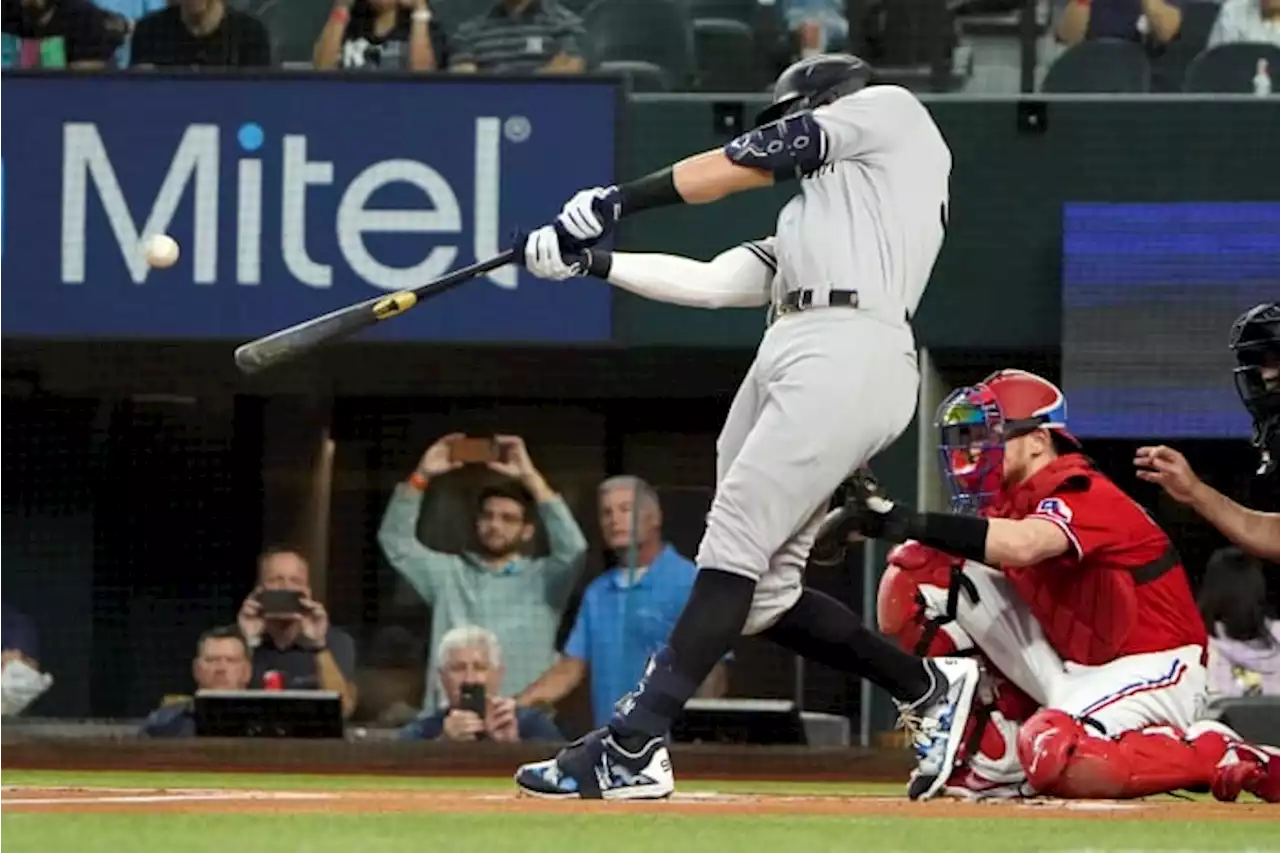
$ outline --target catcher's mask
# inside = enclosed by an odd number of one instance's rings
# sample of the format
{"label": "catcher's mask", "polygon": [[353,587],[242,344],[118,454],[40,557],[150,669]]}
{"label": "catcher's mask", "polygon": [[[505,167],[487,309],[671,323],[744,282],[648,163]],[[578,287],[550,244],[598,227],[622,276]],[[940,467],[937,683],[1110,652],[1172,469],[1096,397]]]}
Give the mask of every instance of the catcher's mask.
{"label": "catcher's mask", "polygon": [[1236,389],[1253,421],[1253,444],[1263,455],[1258,474],[1274,473],[1280,461],[1280,357],[1280,303],[1263,303],[1251,309],[1237,319],[1232,329],[1229,344],[1237,359],[1234,377]]}
{"label": "catcher's mask", "polygon": [[1080,442],[1066,430],[1066,402],[1059,388],[1041,377],[1022,370],[1000,370],[974,385],[956,389],[939,406],[935,422],[941,436],[939,448],[943,469],[952,492],[952,507],[956,512],[976,514],[987,508],[1002,489],[1005,445],[1009,440],[1039,429],[1047,429],[1059,454],[1081,450]]}

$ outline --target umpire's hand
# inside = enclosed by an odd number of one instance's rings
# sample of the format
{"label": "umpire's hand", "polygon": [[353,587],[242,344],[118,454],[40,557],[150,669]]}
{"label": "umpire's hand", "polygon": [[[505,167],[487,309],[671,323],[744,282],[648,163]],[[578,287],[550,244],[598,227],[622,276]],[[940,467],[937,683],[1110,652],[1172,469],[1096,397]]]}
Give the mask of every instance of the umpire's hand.
{"label": "umpire's hand", "polygon": [[580,254],[565,252],[561,244],[564,239],[556,226],[548,225],[531,232],[524,242],[524,264],[534,276],[557,281],[586,274],[584,257]]}

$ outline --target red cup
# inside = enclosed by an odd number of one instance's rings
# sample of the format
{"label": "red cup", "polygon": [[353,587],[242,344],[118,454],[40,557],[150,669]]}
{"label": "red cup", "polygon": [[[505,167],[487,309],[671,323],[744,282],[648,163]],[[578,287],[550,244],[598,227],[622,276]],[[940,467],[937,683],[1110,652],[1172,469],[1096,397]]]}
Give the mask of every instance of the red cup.
{"label": "red cup", "polygon": [[284,689],[284,676],[278,671],[271,670],[263,673],[263,690],[280,690]]}

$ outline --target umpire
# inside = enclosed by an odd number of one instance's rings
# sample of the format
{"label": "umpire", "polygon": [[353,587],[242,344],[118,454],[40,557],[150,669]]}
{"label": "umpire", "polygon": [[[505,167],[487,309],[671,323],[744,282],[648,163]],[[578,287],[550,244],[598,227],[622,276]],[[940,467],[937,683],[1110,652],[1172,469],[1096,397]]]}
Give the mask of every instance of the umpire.
{"label": "umpire", "polygon": [[[1240,316],[1233,325],[1229,344],[1237,359],[1234,375],[1237,390],[1253,421],[1253,444],[1261,453],[1260,476],[1267,478],[1274,491],[1280,491],[1277,472],[1280,467],[1280,302],[1270,302],[1255,306]],[[1280,512],[1264,512],[1247,508],[1227,497],[1199,479],[1182,454],[1166,446],[1140,447],[1135,459],[1140,479],[1159,484],[1174,499],[1191,507],[1233,543],[1254,556],[1280,563]]]}

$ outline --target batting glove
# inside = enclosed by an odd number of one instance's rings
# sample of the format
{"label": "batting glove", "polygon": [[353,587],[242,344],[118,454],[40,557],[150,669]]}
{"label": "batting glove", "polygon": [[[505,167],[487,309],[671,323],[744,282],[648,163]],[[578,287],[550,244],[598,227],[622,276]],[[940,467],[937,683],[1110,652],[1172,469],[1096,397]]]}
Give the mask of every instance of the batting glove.
{"label": "batting glove", "polygon": [[621,215],[621,193],[615,185],[607,188],[594,188],[578,192],[566,203],[555,222],[571,237],[588,248],[611,233]]}
{"label": "batting glove", "polygon": [[525,239],[523,251],[523,262],[530,272],[541,278],[559,281],[586,274],[584,259],[581,254],[566,252],[562,246],[564,238],[556,225],[546,225],[534,231]]}

